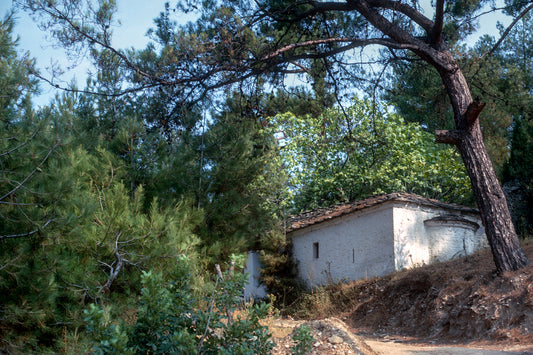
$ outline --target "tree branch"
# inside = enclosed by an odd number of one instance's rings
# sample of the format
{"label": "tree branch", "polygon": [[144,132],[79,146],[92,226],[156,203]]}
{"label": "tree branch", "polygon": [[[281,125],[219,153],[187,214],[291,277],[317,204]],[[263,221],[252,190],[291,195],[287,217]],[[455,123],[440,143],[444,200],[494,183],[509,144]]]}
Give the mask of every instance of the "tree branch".
{"label": "tree branch", "polygon": [[39,7],[41,11],[45,12],[53,18],[55,18],[68,24],[77,34],[91,43],[95,43],[99,45],[103,48],[107,49],[120,58],[127,66],[136,71],[139,75],[147,78],[154,81],[162,81],[161,78],[151,75],[141,70],[130,61],[127,56],[122,53],[118,50],[113,47],[106,41],[101,41],[98,37],[90,35],[88,31],[84,31],[65,14],[53,5],[51,1],[46,1],[46,5],[42,5]]}
{"label": "tree branch", "polygon": [[52,220],[49,220],[41,227],[26,233],[17,234],[9,235],[4,235],[0,236],[0,240],[13,238],[17,238],[26,237],[37,233],[41,230],[47,227],[50,223],[54,221],[54,219],[50,219]]}
{"label": "tree branch", "polygon": [[40,229],[35,229],[35,230],[25,233],[8,235],[4,235],[0,236],[0,240],[14,238],[26,237],[34,234],[38,232],[39,230]]}
{"label": "tree branch", "polygon": [[50,156],[55,149],[59,144],[60,143],[56,143],[50,150],[42,161],[35,167],[33,171],[20,182],[17,186],[7,193],[1,197],[0,196],[0,201],[11,195],[24,185],[37,171],[39,171],[41,167],[46,161]]}
{"label": "tree branch", "polygon": [[[227,275],[226,280],[229,280],[233,275],[235,263],[233,260],[230,263],[230,268]],[[233,324],[233,315],[230,309],[226,307],[226,313],[228,318],[228,322],[229,324]],[[219,264],[216,264],[215,267],[216,270],[219,278],[223,280],[224,280],[223,274],[222,272]],[[223,290],[224,294],[227,294],[227,290],[225,289]]]}
{"label": "tree branch", "polygon": [[484,107],[485,107],[486,103],[481,103],[477,97],[469,106],[466,112],[466,119],[468,123],[469,128],[470,127],[475,123]]}
{"label": "tree branch", "polygon": [[[367,2],[371,7],[387,9],[403,14],[412,20],[425,30],[428,33],[432,32],[433,22],[411,6],[402,1],[388,0],[368,0]],[[356,1],[352,0],[352,1],[349,0],[345,2],[332,1],[326,2],[310,1],[310,4],[314,7],[310,10],[299,14],[298,18],[300,19],[314,15],[318,13],[322,13],[330,11],[352,11],[357,9]]]}
{"label": "tree branch", "polygon": [[494,46],[487,52],[480,57],[483,59],[486,57],[490,57],[496,50],[507,36],[511,30],[519,20],[523,17],[532,9],[533,9],[533,3],[532,3],[520,12],[520,13],[511,23],[505,30],[504,32]]}
{"label": "tree branch", "polygon": [[6,152],[2,153],[0,153],[0,157],[7,155],[8,155],[14,151],[26,145],[32,139],[36,136],[39,131],[40,130],[36,130],[27,140],[15,147]]}
{"label": "tree branch", "polygon": [[436,46],[434,47],[439,47],[440,44],[442,39],[442,33],[444,18],[444,0],[437,0],[436,6],[435,23],[431,32],[431,42]]}
{"label": "tree branch", "polygon": [[433,48],[423,41],[413,36],[391,22],[377,11],[377,9],[371,6],[372,0],[362,0],[358,1],[353,1],[354,7],[362,16],[366,18],[370,25],[381,32],[395,42],[404,46],[409,46],[409,49],[426,61],[437,68],[441,68],[446,71],[452,71],[456,70],[456,66],[448,61],[446,56],[442,56],[442,50]]}
{"label": "tree branch", "polygon": [[203,334],[198,343],[197,347],[197,351],[200,355],[202,347],[204,341],[207,336],[208,332],[217,335],[210,328],[210,324],[212,313],[213,308],[215,304],[216,295],[216,291],[220,277],[217,277],[215,283],[208,310],[208,318],[207,320],[205,329]]}
{"label": "tree branch", "polygon": [[375,44],[384,46],[395,49],[409,49],[413,50],[419,48],[409,44],[402,44],[386,38],[378,38],[364,39],[340,37],[336,38],[316,39],[287,45],[261,58],[261,61],[267,61],[281,55],[286,52],[299,48],[317,46],[323,44],[345,43],[349,43],[348,45],[320,53],[310,54],[306,54],[291,56],[289,60],[308,58],[316,59],[333,55],[358,47],[362,47]]}
{"label": "tree branch", "polygon": [[429,34],[433,30],[434,26],[433,22],[413,7],[402,1],[380,0],[369,0],[369,4],[375,7],[386,8],[403,14],[412,20],[420,26]]}
{"label": "tree branch", "polygon": [[109,293],[111,285],[115,281],[122,269],[125,261],[126,261],[120,253],[119,251],[118,244],[121,233],[118,233],[116,237],[115,244],[115,255],[117,263],[115,267],[107,265],[110,267],[110,274],[109,278],[102,288],[102,292],[105,293]]}
{"label": "tree branch", "polygon": [[147,89],[153,88],[162,85],[158,83],[152,83],[146,84],[136,87],[112,93],[106,93],[87,90],[81,89],[77,89],[58,85],[51,80],[39,74],[40,73],[33,72],[32,75],[54,87],[57,89],[67,92],[86,94],[107,97],[118,97],[123,96],[130,93],[133,93]]}
{"label": "tree branch", "polygon": [[455,130],[436,130],[435,133],[435,142],[437,143],[441,143],[454,145],[458,145],[463,138],[463,134],[461,131]]}

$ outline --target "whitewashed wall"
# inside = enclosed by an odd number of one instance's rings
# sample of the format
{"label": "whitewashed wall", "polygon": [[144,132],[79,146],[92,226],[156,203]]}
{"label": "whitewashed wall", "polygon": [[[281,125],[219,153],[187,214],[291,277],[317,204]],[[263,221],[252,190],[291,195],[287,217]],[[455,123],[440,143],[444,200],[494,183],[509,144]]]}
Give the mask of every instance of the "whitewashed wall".
{"label": "whitewashed wall", "polygon": [[[293,255],[296,260],[299,274],[309,287],[323,285],[332,281],[352,280],[386,274],[394,271],[394,243],[392,217],[392,208],[377,206],[358,212],[354,213],[296,231],[292,233],[293,249]],[[314,257],[313,243],[318,243],[319,253],[318,259]]]}
{"label": "whitewashed wall", "polygon": [[396,203],[390,205],[394,212],[394,228],[395,270],[399,270],[429,263],[429,245],[423,221],[434,217],[436,210],[421,206],[412,206],[408,203],[401,204]]}
{"label": "whitewashed wall", "polygon": [[[396,270],[414,267],[439,261],[444,261],[470,254],[479,249],[487,246],[486,239],[479,217],[471,213],[463,213],[453,210],[406,203],[394,202],[395,255],[395,264]],[[455,220],[451,217],[446,221],[434,221],[439,217],[452,215],[456,216]]]}
{"label": "whitewashed wall", "polygon": [[259,282],[261,265],[259,258],[259,253],[252,251],[248,252],[247,260],[244,271],[248,276],[247,283],[244,289],[244,297],[247,301],[252,298],[255,299],[261,299],[266,297],[267,293],[266,287]]}
{"label": "whitewashed wall", "polygon": [[[401,269],[410,268],[469,254],[487,245],[484,229],[476,227],[475,223],[482,225],[477,214],[399,201],[391,201],[292,232],[293,256],[297,264],[299,276],[311,287],[344,280],[351,280],[384,275]],[[439,216],[448,216],[453,213],[458,219],[439,220]],[[313,248],[314,243],[318,243],[319,254],[317,259]]]}

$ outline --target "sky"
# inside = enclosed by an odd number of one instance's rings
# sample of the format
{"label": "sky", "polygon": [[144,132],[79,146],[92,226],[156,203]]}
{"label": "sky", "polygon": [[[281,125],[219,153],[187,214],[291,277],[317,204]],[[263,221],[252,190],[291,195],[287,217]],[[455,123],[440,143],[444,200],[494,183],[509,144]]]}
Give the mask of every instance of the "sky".
{"label": "sky", "polygon": [[[134,47],[138,49],[144,48],[148,42],[146,35],[148,29],[154,27],[153,19],[157,17],[164,8],[165,2],[170,2],[171,6],[177,1],[161,0],[117,0],[118,10],[115,18],[121,22],[120,27],[114,28],[113,45],[118,48],[127,48]],[[53,47],[46,34],[42,32],[28,15],[22,12],[18,12],[15,34],[19,36],[19,52],[30,51],[31,56],[36,58],[38,69],[45,73],[45,69],[53,63],[57,63],[68,70],[63,79],[67,83],[73,80],[77,83],[78,87],[84,87],[86,75],[90,65],[83,64],[73,68],[68,68],[68,62],[64,51]],[[511,21],[502,15],[494,13],[483,17],[480,23],[481,27],[477,34],[470,39],[469,43],[473,44],[481,33],[488,33],[497,37],[496,23],[499,21],[507,24]],[[33,102],[39,106],[47,104],[57,91],[46,83],[41,83],[41,94],[35,97]],[[4,16],[12,7],[12,0],[0,0],[0,16]],[[184,23],[189,19],[183,19]]]}
{"label": "sky", "polygon": [[[121,26],[113,29],[113,45],[119,48],[127,48],[134,47],[138,49],[144,48],[149,41],[145,34],[149,28],[155,27],[153,21],[164,9],[164,4],[170,0],[117,0],[118,10],[115,18],[121,21]],[[14,34],[19,36],[19,52],[30,51],[32,57],[37,59],[37,67],[41,69],[49,67],[54,61],[65,67],[68,63],[64,50],[58,48],[54,48],[53,44],[47,39],[47,35],[38,29],[37,24],[25,13],[19,11],[16,15],[17,21]],[[69,69],[64,81],[70,82],[73,78],[81,88],[85,85],[85,78],[89,65],[81,65],[75,68]],[[57,90],[42,82],[40,95],[34,98],[34,102],[38,105],[46,105]],[[12,7],[12,0],[0,0],[0,16],[4,16]]]}

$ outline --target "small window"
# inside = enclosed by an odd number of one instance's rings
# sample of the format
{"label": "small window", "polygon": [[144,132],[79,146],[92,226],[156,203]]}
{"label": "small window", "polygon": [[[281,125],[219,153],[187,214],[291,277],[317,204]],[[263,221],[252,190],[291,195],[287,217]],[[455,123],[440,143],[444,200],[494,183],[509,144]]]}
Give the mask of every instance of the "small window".
{"label": "small window", "polygon": [[313,243],[313,257],[316,259],[320,258],[319,257],[319,244],[320,243],[317,242]]}
{"label": "small window", "polygon": [[352,249],[352,263],[355,263],[355,249]]}

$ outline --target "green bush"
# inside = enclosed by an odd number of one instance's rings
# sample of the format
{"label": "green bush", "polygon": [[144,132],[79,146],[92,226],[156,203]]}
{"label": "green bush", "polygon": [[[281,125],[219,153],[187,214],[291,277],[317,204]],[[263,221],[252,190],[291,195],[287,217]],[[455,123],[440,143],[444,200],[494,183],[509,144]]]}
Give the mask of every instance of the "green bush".
{"label": "green bush", "polygon": [[138,305],[136,321],[131,325],[120,319],[116,320],[110,319],[110,309],[92,305],[85,311],[88,333],[97,341],[94,349],[96,354],[159,354],[167,353],[232,354],[267,354],[273,347],[268,329],[260,324],[260,320],[266,316],[269,310],[269,304],[256,304],[243,311],[241,315],[234,317],[233,313],[241,302],[241,296],[246,276],[241,272],[233,274],[231,269],[224,274],[217,276],[212,293],[203,299],[197,299],[189,286],[193,275],[189,267],[187,258],[183,257],[177,260],[179,272],[176,280],[172,283],[166,284],[159,273],[143,272],[141,298]]}
{"label": "green bush", "polygon": [[295,330],[295,334],[293,336],[293,340],[297,343],[291,347],[291,353],[295,355],[303,355],[308,353],[311,351],[314,340],[309,327],[305,325],[302,325]]}

